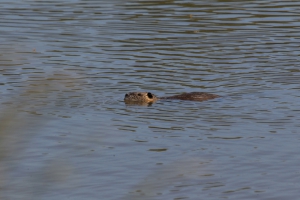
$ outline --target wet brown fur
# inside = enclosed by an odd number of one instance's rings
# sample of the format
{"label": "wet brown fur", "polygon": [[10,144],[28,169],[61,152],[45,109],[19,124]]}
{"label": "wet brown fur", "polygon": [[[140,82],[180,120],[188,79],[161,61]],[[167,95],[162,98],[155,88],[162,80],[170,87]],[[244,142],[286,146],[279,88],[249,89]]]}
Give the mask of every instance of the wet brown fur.
{"label": "wet brown fur", "polygon": [[160,98],[151,93],[147,92],[131,92],[126,94],[124,99],[125,103],[153,103],[159,99],[171,99],[180,100],[199,101],[204,101],[220,97],[220,96],[213,94],[201,92],[199,92],[183,93],[183,94],[166,97],[160,97]]}
{"label": "wet brown fur", "polygon": [[149,92],[131,92],[126,94],[125,93],[124,101],[127,103],[151,103],[155,102],[158,98],[156,96]]}
{"label": "wet brown fur", "polygon": [[185,93],[178,95],[171,96],[167,97],[162,97],[159,99],[176,99],[181,100],[198,101],[203,101],[213,99],[219,97],[220,97],[220,96],[213,94],[201,92],[192,92],[190,93]]}

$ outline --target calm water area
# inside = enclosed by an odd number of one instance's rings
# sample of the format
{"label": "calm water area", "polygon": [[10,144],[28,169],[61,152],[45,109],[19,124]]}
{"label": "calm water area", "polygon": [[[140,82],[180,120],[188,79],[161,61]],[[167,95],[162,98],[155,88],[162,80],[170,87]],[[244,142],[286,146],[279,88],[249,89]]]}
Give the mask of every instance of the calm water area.
{"label": "calm water area", "polygon": [[[218,199],[243,200],[257,199],[266,200],[299,199],[300,191],[300,1],[265,0],[261,1],[247,0],[243,1],[231,0],[110,0],[14,0],[0,0],[0,200],[63,200],[67,199],[78,200],[177,200],[181,199],[198,200],[214,200]],[[123,101],[125,93],[134,91],[149,91],[160,97],[194,91],[218,94],[221,98],[200,102],[173,100],[158,101],[150,106],[126,105]]]}

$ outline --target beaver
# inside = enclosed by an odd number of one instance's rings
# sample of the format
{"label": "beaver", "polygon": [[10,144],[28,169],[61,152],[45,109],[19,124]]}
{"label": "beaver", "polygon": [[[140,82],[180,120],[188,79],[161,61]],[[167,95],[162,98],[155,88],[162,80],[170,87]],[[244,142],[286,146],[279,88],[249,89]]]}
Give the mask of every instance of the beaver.
{"label": "beaver", "polygon": [[166,97],[158,97],[155,95],[149,92],[132,92],[125,94],[124,101],[127,104],[142,104],[140,105],[147,104],[151,104],[155,102],[160,99],[172,99],[179,100],[198,101],[204,101],[220,97],[220,96],[213,94],[201,92],[197,92],[183,93],[179,95],[170,96]]}

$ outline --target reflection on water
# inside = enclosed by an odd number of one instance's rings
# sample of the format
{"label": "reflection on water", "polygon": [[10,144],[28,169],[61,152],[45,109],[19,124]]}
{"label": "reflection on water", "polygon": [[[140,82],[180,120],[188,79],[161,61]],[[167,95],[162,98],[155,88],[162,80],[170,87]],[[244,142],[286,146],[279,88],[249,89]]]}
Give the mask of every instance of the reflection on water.
{"label": "reflection on water", "polygon": [[[66,199],[181,199],[297,199],[299,188],[298,152],[299,108],[299,89],[300,71],[297,66],[299,61],[299,1],[195,1],[105,1],[36,1],[0,2],[0,75],[0,119],[1,199]],[[124,105],[123,97],[129,91],[149,91],[161,96],[168,96],[195,91],[219,94],[222,98],[202,102],[176,101],[160,101],[150,106],[140,106]]]}
{"label": "reflection on water", "polygon": [[[208,173],[204,166],[209,164],[209,161],[206,163],[196,159],[190,158],[182,158],[165,166],[164,167],[163,163],[156,163],[158,169],[154,170],[154,172],[146,177],[134,187],[134,191],[130,191],[128,195],[124,199],[132,200],[147,199],[152,199],[158,196],[164,196],[165,191],[168,190],[170,191],[169,195],[173,200],[178,195],[177,199],[182,199],[189,198],[187,191],[183,192],[182,193],[181,188],[196,187],[205,185],[206,177],[214,176],[212,174]],[[213,183],[208,182],[207,184],[209,188]],[[173,197],[172,193],[179,193]],[[189,163],[189,165],[186,164]]]}

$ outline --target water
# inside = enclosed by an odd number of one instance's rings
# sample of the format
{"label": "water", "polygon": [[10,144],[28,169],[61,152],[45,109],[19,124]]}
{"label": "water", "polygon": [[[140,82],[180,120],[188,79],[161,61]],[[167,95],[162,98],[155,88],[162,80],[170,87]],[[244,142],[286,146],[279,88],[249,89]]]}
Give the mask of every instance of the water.
{"label": "water", "polygon": [[[293,1],[278,1],[274,0],[260,1],[126,1],[44,1],[21,0],[12,2],[0,1],[0,103],[1,116],[0,129],[1,166],[0,191],[1,199],[182,199],[298,199],[300,186],[299,125],[300,108],[299,96],[300,70],[299,66],[299,11],[300,3]],[[123,101],[124,94],[131,91],[149,91],[161,96],[197,91],[214,93],[223,97],[205,102],[171,101],[159,101],[151,106],[126,106]]]}

